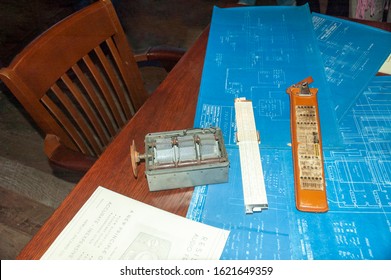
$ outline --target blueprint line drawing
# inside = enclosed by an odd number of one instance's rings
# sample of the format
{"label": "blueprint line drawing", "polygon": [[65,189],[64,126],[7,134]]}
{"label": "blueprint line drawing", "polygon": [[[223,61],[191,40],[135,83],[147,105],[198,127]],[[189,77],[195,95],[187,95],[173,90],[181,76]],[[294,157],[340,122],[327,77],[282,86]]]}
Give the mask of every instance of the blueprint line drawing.
{"label": "blueprint line drawing", "polygon": [[339,101],[334,104],[338,120],[341,119],[371,80],[391,52],[391,33],[358,23],[337,18],[321,14],[313,13],[312,19],[318,44],[323,60],[327,81],[330,86],[333,99]]}
{"label": "blueprint line drawing", "polygon": [[[237,170],[238,166],[238,151],[229,145],[228,150],[232,165],[228,184],[223,186],[208,186],[196,187],[187,218],[232,230],[222,257],[224,259],[391,259],[391,253],[391,81],[391,77],[376,77],[359,97],[354,105],[341,121],[340,130],[343,137],[344,148],[339,147],[324,152],[327,193],[330,210],[323,214],[306,213],[297,211],[294,206],[292,158],[290,150],[276,149],[262,149],[262,160],[269,203],[269,209],[258,215],[246,216],[241,215],[242,208],[240,174]],[[245,249],[257,247],[256,251]],[[220,201],[226,201],[223,206]]]}
{"label": "blueprint line drawing", "polygon": [[[315,20],[309,12],[308,7],[256,7],[224,10],[214,9],[194,126],[219,126],[222,130],[230,162],[229,183],[195,187],[187,218],[231,231],[220,259],[391,259],[391,77],[374,77],[375,69],[382,65],[374,63],[372,50],[377,50],[375,44],[370,48],[366,58],[356,50],[356,36],[335,36],[343,29],[349,34],[362,26],[342,27],[347,23],[338,20],[334,23],[328,18]],[[329,212],[320,214],[300,212],[295,207],[292,155],[290,147],[289,96],[284,92],[288,86],[310,75],[314,78],[314,87],[319,88],[319,103],[322,135],[324,142],[324,164]],[[269,207],[267,210],[249,215],[243,215],[243,198],[238,149],[235,142],[236,127],[233,106],[234,98],[243,96],[253,102],[256,125],[261,137],[261,156]],[[353,60],[351,69],[347,66],[349,62],[337,63],[339,54],[347,58],[353,53],[364,67],[358,67]],[[332,53],[338,49],[337,44],[345,44],[345,38],[353,42],[342,48],[343,54]],[[296,20],[298,16],[312,28],[312,22],[317,29],[307,30]],[[348,81],[354,83],[349,95],[340,95],[349,85]],[[326,55],[331,63],[329,71],[322,65]],[[349,73],[350,69],[358,70],[357,74]],[[390,37],[380,32],[379,38]],[[302,38],[304,28],[308,33]],[[362,80],[359,75],[369,75]],[[371,28],[364,32],[375,32]],[[271,27],[275,21],[280,23]],[[320,30],[326,34],[319,35]],[[343,42],[335,42],[339,38]]]}
{"label": "blueprint line drawing", "polygon": [[391,212],[391,182],[390,178],[391,172],[391,85],[388,78],[377,77],[359,97],[355,105],[346,118],[342,119],[341,126],[341,131],[344,142],[347,148],[342,151],[332,151],[328,153],[326,166],[329,172],[329,181],[336,194],[335,201],[339,207],[351,211],[365,209],[370,212]]}
{"label": "blueprint line drawing", "polygon": [[[209,37],[199,98],[200,104],[206,103],[212,106],[233,106],[234,98],[243,97],[252,101],[257,110],[257,129],[261,132],[274,126],[275,133],[268,133],[263,136],[262,143],[264,147],[279,148],[288,146],[290,139],[289,97],[286,93],[286,88],[311,75],[315,82],[313,87],[318,87],[320,92],[319,103],[323,105],[321,111],[322,128],[325,132],[326,138],[323,142],[324,147],[337,145],[341,141],[337,136],[336,116],[333,103],[330,105],[331,95],[324,71],[322,58],[317,43],[308,6],[301,6],[294,9],[287,7],[258,7],[223,9],[215,8]],[[197,110],[195,125],[204,114]],[[297,22],[297,16],[303,20]]]}

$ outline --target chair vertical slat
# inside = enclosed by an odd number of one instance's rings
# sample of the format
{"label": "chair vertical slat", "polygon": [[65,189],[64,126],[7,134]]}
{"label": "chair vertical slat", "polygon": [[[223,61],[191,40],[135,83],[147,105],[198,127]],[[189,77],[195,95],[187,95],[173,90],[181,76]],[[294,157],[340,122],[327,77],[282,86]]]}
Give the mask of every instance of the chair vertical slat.
{"label": "chair vertical slat", "polygon": [[118,127],[122,127],[124,124],[124,122],[117,108],[116,101],[114,100],[109,88],[108,87],[105,81],[97,67],[93,62],[90,57],[91,56],[85,56],[84,55],[83,60],[89,69],[95,80],[97,84],[102,92],[114,118],[116,122]]}
{"label": "chair vertical slat", "polygon": [[103,52],[101,47],[99,46],[95,48],[95,51],[99,59],[102,64],[105,71],[113,87],[123,112],[124,112],[126,119],[129,119],[132,115],[127,101],[126,100],[124,89],[120,84],[120,78],[116,71],[112,66],[109,61],[108,59]]}
{"label": "chair vertical slat", "polygon": [[106,41],[107,44],[110,50],[116,64],[118,68],[120,76],[127,90],[127,94],[122,96],[122,97],[121,101],[126,108],[128,108],[129,113],[127,113],[127,118],[129,118],[134,115],[135,111],[135,109],[133,105],[131,100],[129,100],[129,98],[131,99],[131,87],[128,80],[131,74],[126,70],[124,66],[123,61],[113,40],[110,36]]}
{"label": "chair vertical slat", "polygon": [[87,123],[87,122],[84,117],[65,93],[61,90],[57,84],[54,84],[51,89],[55,95],[59,100],[72,117],[83,133],[85,138],[87,139],[91,146],[95,154],[99,154],[102,152],[102,148],[98,143],[92,133],[91,129]]}
{"label": "chair vertical slat", "polygon": [[94,154],[81,137],[77,130],[74,126],[61,110],[58,107],[49,97],[49,96],[46,95],[41,98],[41,101],[48,109],[61,124],[67,132],[71,136],[75,143],[82,153],[95,155]]}
{"label": "chair vertical slat", "polygon": [[90,104],[80,90],[76,84],[70,79],[68,75],[64,74],[61,78],[64,83],[72,93],[75,98],[80,105],[86,115],[94,128],[102,143],[100,143],[104,146],[110,141],[102,129],[102,125],[96,114],[92,109]]}
{"label": "chair vertical slat", "polygon": [[94,105],[97,109],[97,113],[102,119],[110,135],[115,135],[116,131],[109,116],[107,111],[103,105],[98,95],[99,94],[94,88],[90,81],[83,72],[77,64],[72,67],[72,69],[78,78],[86,91],[86,92],[91,99]]}

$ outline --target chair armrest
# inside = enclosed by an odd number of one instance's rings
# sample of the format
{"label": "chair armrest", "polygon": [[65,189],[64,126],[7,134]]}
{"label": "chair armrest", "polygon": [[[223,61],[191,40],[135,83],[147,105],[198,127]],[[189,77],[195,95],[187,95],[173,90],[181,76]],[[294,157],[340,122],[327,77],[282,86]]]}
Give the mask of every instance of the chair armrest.
{"label": "chair armrest", "polygon": [[52,134],[48,134],[45,138],[44,143],[44,151],[48,158],[50,163],[56,167],[81,173],[87,172],[94,163],[97,158],[85,155],[79,152],[73,150],[63,145],[58,137]]}
{"label": "chair armrest", "polygon": [[172,69],[184,54],[185,50],[181,48],[170,47],[166,46],[159,46],[150,48],[145,52],[134,56],[139,67],[152,66],[163,67],[168,73]]}

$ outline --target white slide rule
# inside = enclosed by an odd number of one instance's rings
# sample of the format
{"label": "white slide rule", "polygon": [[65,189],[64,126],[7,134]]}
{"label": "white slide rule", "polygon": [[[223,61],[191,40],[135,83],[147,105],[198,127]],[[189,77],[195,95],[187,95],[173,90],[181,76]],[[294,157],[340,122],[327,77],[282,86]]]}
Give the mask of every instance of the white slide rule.
{"label": "white slide rule", "polygon": [[236,137],[237,143],[239,147],[239,151],[242,179],[242,183],[244,198],[245,210],[247,214],[252,214],[254,211],[257,212],[267,209],[268,205],[267,199],[263,172],[259,146],[259,135],[256,129],[252,103],[251,101],[244,98],[237,98],[235,101],[235,109],[237,130]]}

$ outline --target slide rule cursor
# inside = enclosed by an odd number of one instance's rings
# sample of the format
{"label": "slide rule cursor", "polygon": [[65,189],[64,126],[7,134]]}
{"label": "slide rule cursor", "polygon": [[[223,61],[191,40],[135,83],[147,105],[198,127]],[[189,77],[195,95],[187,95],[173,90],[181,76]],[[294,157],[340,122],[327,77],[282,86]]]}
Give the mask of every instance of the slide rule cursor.
{"label": "slide rule cursor", "polygon": [[313,82],[312,76],[290,87],[286,91],[290,97],[291,125],[292,151],[294,166],[294,180],[295,186],[296,208],[301,211],[312,212],[324,212],[328,211],[328,207],[325,182],[322,143],[317,97],[318,89],[309,87],[309,84]]}

